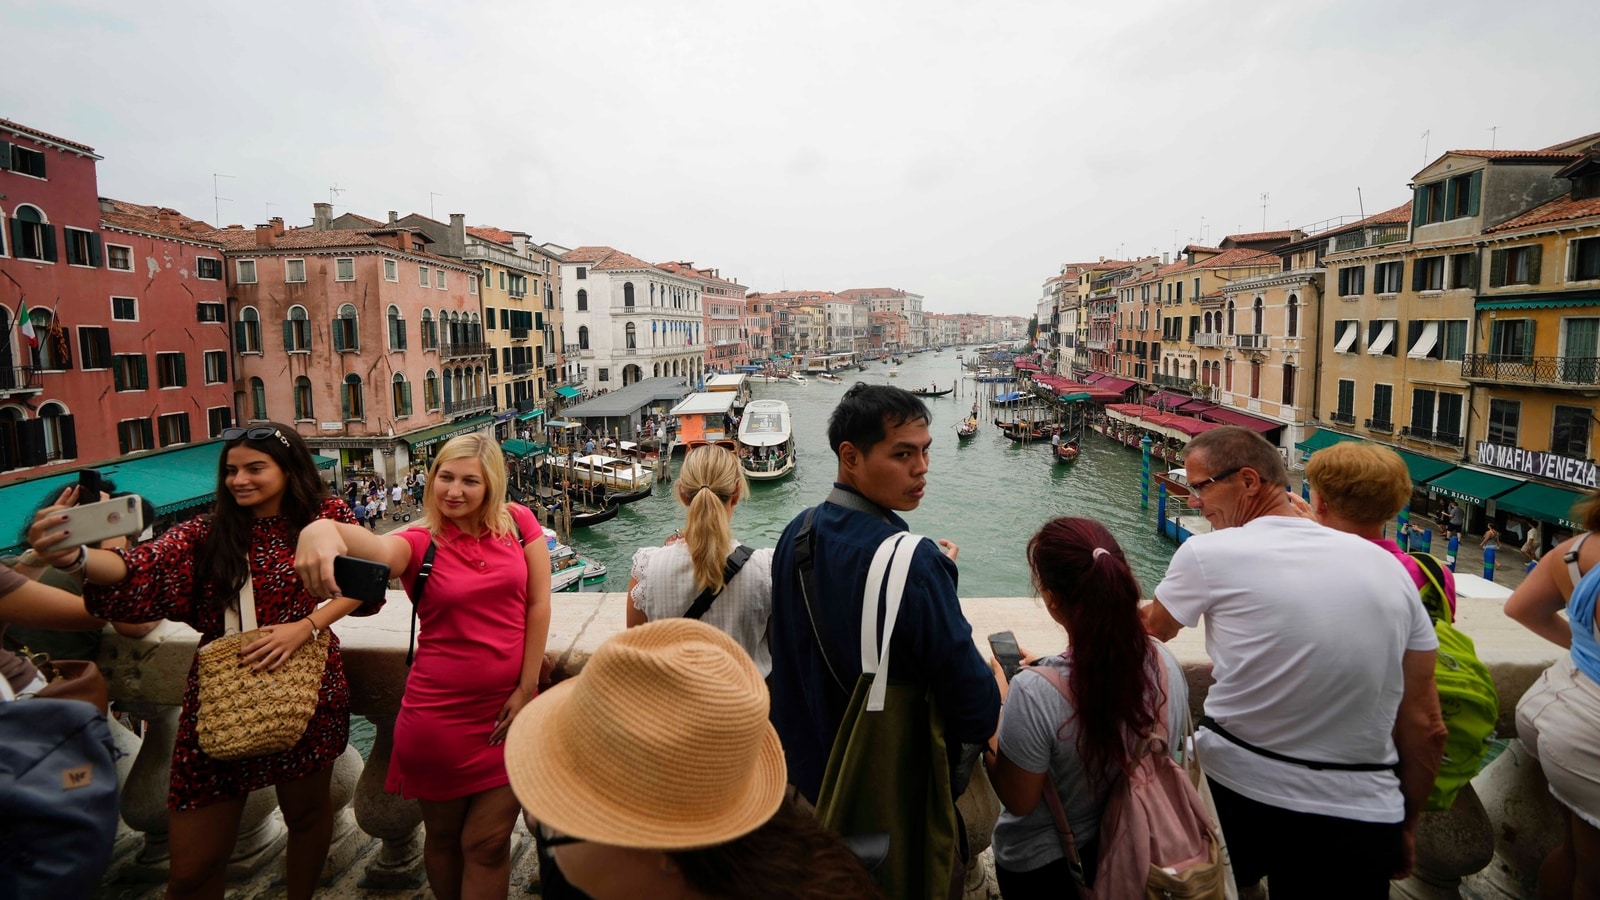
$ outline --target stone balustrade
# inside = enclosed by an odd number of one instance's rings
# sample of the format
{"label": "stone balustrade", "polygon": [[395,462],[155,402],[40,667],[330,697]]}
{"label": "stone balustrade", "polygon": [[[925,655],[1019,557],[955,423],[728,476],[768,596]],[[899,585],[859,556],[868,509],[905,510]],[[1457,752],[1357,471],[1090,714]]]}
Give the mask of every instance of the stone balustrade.
{"label": "stone balustrade", "polygon": [[[330,879],[360,861],[360,888],[407,889],[422,884],[420,813],[415,803],[383,792],[395,721],[404,689],[410,605],[400,592],[391,592],[391,602],[376,615],[337,623],[352,699],[351,712],[374,722],[377,737],[365,762],[352,747],[337,762],[333,781],[338,820],[327,872]],[[143,744],[124,729],[115,729],[131,755],[118,768],[124,783],[122,813],[125,824],[144,837],[135,857],[114,870],[119,883],[166,880],[166,795],[180,702],[198,635],[185,626],[167,623],[138,641],[107,634],[101,660],[114,700],[149,722]],[[1493,825],[1494,862],[1469,878],[1463,846],[1492,839],[1487,835],[1463,836],[1448,822],[1419,837],[1419,876],[1396,886],[1393,896],[1418,898],[1530,896],[1539,861],[1560,838],[1559,811],[1549,797],[1538,767],[1516,741],[1473,782]],[[1501,699],[1500,735],[1514,735],[1515,702],[1560,652],[1503,616],[1497,603],[1463,599],[1457,624],[1476,641],[1479,655],[1492,670]],[[559,679],[576,674],[596,648],[624,626],[625,595],[617,593],[558,594],[554,602],[547,652]],[[1034,598],[987,598],[962,601],[981,651],[987,656],[984,635],[1001,630],[1013,630],[1023,648],[1035,653],[1057,652],[1065,645],[1065,634]],[[272,791],[260,791],[249,800],[230,872],[239,879],[266,878],[279,864],[285,834]],[[1212,679],[1202,629],[1186,630],[1169,645],[1185,667],[1196,714]]]}

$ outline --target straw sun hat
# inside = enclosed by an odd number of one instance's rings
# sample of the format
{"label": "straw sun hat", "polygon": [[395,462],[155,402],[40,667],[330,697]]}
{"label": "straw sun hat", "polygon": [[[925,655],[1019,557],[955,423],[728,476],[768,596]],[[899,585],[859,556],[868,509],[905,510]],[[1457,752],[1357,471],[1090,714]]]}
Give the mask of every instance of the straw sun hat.
{"label": "straw sun hat", "polygon": [[788,776],[778,736],[768,720],[769,695],[754,663],[737,643],[715,628],[695,620],[671,618],[629,629],[602,643],[579,676],[554,686],[522,710],[509,729],[504,755],[512,789],[523,806],[542,823],[568,836],[615,846],[673,851],[714,845],[744,836],[766,822],[779,809]]}

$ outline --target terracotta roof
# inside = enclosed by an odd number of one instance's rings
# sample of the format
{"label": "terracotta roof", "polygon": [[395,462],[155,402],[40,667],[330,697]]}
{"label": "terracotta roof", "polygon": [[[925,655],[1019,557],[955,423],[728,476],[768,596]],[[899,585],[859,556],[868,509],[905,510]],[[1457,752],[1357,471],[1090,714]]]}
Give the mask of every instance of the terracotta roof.
{"label": "terracotta roof", "polygon": [[225,250],[236,252],[262,251],[305,250],[374,248],[429,260],[435,263],[470,269],[477,268],[461,261],[429,252],[397,247],[374,236],[381,234],[410,233],[419,238],[426,237],[417,232],[409,232],[405,229],[386,228],[369,230],[329,230],[321,231],[310,228],[292,228],[272,238],[270,244],[263,245],[258,241],[256,229],[235,225],[197,236],[201,239],[221,244]]}
{"label": "terracotta roof", "polygon": [[810,291],[755,292],[747,294],[747,299],[757,299],[775,301],[811,300],[815,298],[812,302],[823,302],[839,298],[833,292],[829,291],[809,290]]}
{"label": "terracotta roof", "polygon": [[1600,144],[1600,132],[1595,132],[1543,148],[1544,151],[1564,151],[1581,150],[1585,148],[1592,149],[1593,145]]}
{"label": "terracotta roof", "polygon": [[1238,234],[1226,236],[1223,241],[1224,246],[1230,241],[1236,244],[1243,243],[1250,243],[1277,240],[1285,241],[1295,239],[1302,234],[1298,229],[1284,230]]}
{"label": "terracotta roof", "polygon": [[1226,250],[1216,256],[1195,263],[1193,269],[1213,269],[1255,265],[1280,265],[1280,260],[1274,252],[1244,247],[1239,247]]}
{"label": "terracotta roof", "polygon": [[1365,218],[1317,233],[1290,246],[1299,246],[1320,242],[1326,239],[1371,226],[1394,224],[1408,224],[1411,219],[1412,204],[1409,200],[1396,207]]}
{"label": "terracotta roof", "polygon": [[216,230],[211,224],[189,217],[173,209],[132,203],[106,198],[99,198],[102,208],[100,219],[105,226],[179,238],[187,240],[217,243],[208,236]]}
{"label": "terracotta roof", "polygon": [[1539,159],[1560,161],[1573,159],[1582,154],[1572,151],[1530,150],[1450,150],[1447,155],[1454,155],[1497,160],[1512,159]]}
{"label": "terracotta roof", "polygon": [[1573,200],[1570,193],[1539,206],[1501,224],[1485,229],[1485,233],[1495,233],[1509,231],[1532,226],[1562,222],[1586,218],[1600,218],[1600,197],[1593,197],[1579,200]]}
{"label": "terracotta roof", "polygon": [[509,245],[513,243],[514,239],[511,233],[500,228],[489,226],[468,226],[465,230],[468,235],[482,240]]}
{"label": "terracotta roof", "polygon": [[1212,247],[1194,244],[1189,244],[1182,249],[1184,253],[1196,252],[1215,253],[1221,252],[1222,248],[1218,247]]}
{"label": "terracotta roof", "polygon": [[0,127],[28,136],[38,138],[93,154],[95,152],[93,148],[83,144],[72,141],[5,119],[0,119]]}
{"label": "terracotta roof", "polygon": [[606,246],[582,246],[574,249],[563,257],[563,262],[587,264],[591,268],[599,271],[656,268],[651,264],[638,258]]}

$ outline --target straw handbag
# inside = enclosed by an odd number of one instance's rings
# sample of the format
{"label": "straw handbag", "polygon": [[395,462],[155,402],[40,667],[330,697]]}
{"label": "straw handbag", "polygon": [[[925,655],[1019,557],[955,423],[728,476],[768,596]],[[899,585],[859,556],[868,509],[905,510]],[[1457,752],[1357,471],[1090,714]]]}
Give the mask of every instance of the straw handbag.
{"label": "straw handbag", "polygon": [[262,635],[257,629],[252,580],[248,579],[239,596],[238,609],[227,609],[226,634],[198,651],[199,706],[196,720],[200,749],[217,760],[239,760],[285,751],[298,744],[316,708],[329,650],[330,635],[326,628],[290,656],[277,670],[257,672],[240,665],[240,653]]}

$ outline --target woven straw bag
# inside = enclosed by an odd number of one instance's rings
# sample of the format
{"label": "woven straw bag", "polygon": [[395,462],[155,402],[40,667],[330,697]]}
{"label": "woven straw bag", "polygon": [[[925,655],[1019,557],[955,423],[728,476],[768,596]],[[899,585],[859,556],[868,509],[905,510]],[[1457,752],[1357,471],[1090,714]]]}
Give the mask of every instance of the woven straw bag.
{"label": "woven straw bag", "polygon": [[[199,688],[197,727],[200,750],[219,760],[239,760],[285,751],[299,743],[316,708],[330,645],[330,633],[325,630],[290,656],[277,670],[257,672],[240,665],[239,653],[263,635],[255,626],[253,587],[248,580],[240,596],[240,617],[249,630],[228,634],[199,649],[197,673]],[[230,627],[234,624],[229,609]]]}

